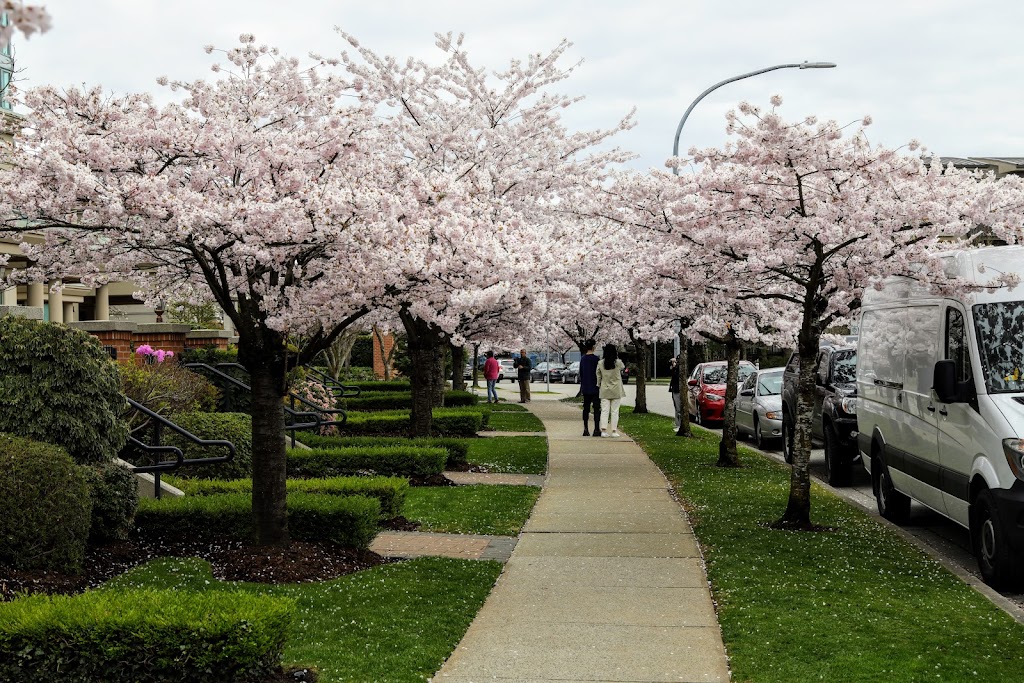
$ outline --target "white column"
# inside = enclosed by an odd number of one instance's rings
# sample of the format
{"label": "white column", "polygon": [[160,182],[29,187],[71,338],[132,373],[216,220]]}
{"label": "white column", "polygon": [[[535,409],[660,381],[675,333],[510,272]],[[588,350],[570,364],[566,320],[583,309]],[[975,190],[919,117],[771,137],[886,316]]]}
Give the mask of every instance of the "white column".
{"label": "white column", "polygon": [[0,298],[0,305],[9,306],[17,306],[17,286],[4,289]]}
{"label": "white column", "polygon": [[53,283],[49,292],[49,322],[60,323],[64,323],[64,305],[62,291],[53,288],[60,287],[62,283],[58,280]]}
{"label": "white column", "polygon": [[74,322],[78,320],[77,313],[77,304],[74,302],[63,302],[63,321],[66,323]]}
{"label": "white column", "polygon": [[27,286],[27,306],[42,308],[44,304],[45,283],[29,283]]}
{"label": "white column", "polygon": [[96,289],[95,302],[95,312],[94,316],[95,320],[109,320],[109,285],[102,285]]}

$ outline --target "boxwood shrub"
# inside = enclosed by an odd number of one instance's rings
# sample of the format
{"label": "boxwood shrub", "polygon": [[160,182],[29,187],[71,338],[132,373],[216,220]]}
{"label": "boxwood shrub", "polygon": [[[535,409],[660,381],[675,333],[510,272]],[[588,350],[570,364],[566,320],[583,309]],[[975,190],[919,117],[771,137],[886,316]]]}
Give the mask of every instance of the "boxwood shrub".
{"label": "boxwood shrub", "polygon": [[[401,514],[409,486],[408,480],[397,477],[362,477],[355,476],[313,479],[287,479],[287,490],[289,494],[296,492],[342,496],[358,495],[377,499],[380,503],[382,519],[391,519]],[[219,480],[209,480],[168,478],[170,483],[189,495],[205,496],[229,493],[252,493],[252,479]]]}
{"label": "boxwood shrub", "polygon": [[465,464],[468,460],[469,443],[466,439],[449,437],[431,437],[423,438],[356,436],[345,437],[320,435],[309,432],[300,432],[295,436],[301,443],[312,448],[370,447],[375,446],[395,447],[399,446],[418,447],[433,447],[442,448],[448,451],[446,468],[453,469]]}
{"label": "boxwood shrub", "polygon": [[115,462],[83,467],[89,484],[92,503],[92,513],[89,540],[94,543],[102,543],[110,541],[126,539],[133,523],[134,516],[139,500],[138,485],[135,475],[124,466]]}
{"label": "boxwood shrub", "polygon": [[61,447],[7,434],[0,433],[0,564],[19,569],[52,569],[74,573],[81,569],[89,529],[92,505],[89,485],[85,473]]}
{"label": "boxwood shrub", "polygon": [[[161,499],[142,499],[136,514],[136,527],[143,533],[161,536],[209,536],[211,530],[238,538],[250,539],[254,537],[250,495],[245,492],[205,496],[166,497]],[[360,496],[320,495],[309,493],[295,492],[287,495],[289,533],[293,539],[313,542],[326,541],[345,547],[365,549],[379,531],[380,505],[379,500]]]}
{"label": "boxwood shrub", "polygon": [[[338,426],[340,435],[357,435],[404,436],[408,434],[411,428],[410,411],[382,411],[370,413],[349,412],[346,424]],[[489,412],[467,407],[468,408],[439,408],[434,410],[433,419],[433,435],[438,436],[473,437],[486,424],[484,412],[489,418]]]}
{"label": "boxwood shrub", "polygon": [[427,477],[442,474],[447,460],[447,451],[441,448],[396,446],[392,447],[356,447],[325,449],[288,449],[287,469],[289,477],[323,478],[370,473],[387,476],[410,477]]}
{"label": "boxwood shrub", "polygon": [[[210,440],[222,439],[229,441],[235,446],[236,452],[234,459],[228,462],[180,468],[175,474],[183,477],[229,479],[252,477],[252,417],[245,413],[219,413],[191,412],[176,414],[172,418],[175,423],[200,438]],[[186,459],[195,458],[216,457],[226,453],[225,448],[208,448],[196,445],[181,436],[167,430],[166,444],[180,446]]]}
{"label": "boxwood shrub", "polygon": [[126,442],[129,430],[119,416],[127,405],[120,393],[120,379],[115,362],[109,358],[97,339],[84,332],[56,324],[8,316],[0,320],[0,431],[62,446],[77,464],[108,462],[116,457]]}
{"label": "boxwood shrub", "polygon": [[263,681],[278,667],[295,610],[293,600],[238,591],[197,591],[137,590],[94,590],[75,596],[31,596],[0,604],[0,680],[10,683],[35,683],[39,681],[59,681],[63,683],[164,683],[168,681],[207,683]]}
{"label": "boxwood shrub", "polygon": [[342,382],[347,386],[351,386],[359,388],[363,393],[370,392],[412,392],[411,383],[407,380],[393,380],[391,381],[366,381]]}

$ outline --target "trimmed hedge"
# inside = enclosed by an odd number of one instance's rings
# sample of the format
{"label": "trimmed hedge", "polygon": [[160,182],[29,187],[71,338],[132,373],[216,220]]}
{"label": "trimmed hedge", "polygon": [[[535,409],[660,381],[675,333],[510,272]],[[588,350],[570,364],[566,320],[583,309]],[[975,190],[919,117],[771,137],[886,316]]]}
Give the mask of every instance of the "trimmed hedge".
{"label": "trimmed hedge", "polygon": [[[412,397],[411,392],[381,391],[364,392],[358,397],[345,399],[344,405],[347,410],[354,411],[409,410],[412,405]],[[474,406],[479,403],[479,398],[470,392],[464,391],[447,391],[445,395],[445,407],[459,407]]]}
{"label": "trimmed hedge", "polygon": [[366,381],[342,382],[347,386],[358,387],[363,393],[368,392],[412,392],[411,383],[406,380],[396,380],[392,381]]}
{"label": "trimmed hedge", "polygon": [[[363,496],[377,499],[380,503],[381,519],[390,519],[401,515],[409,485],[406,479],[395,477],[381,477],[344,477],[309,479],[287,479],[287,490],[289,494],[297,492],[341,496]],[[230,493],[252,493],[252,479],[220,480],[193,480],[173,478],[169,482],[188,495],[205,496]]]}
{"label": "trimmed hedge", "polygon": [[[229,441],[235,446],[236,452],[233,461],[192,467],[188,466],[180,468],[175,474],[181,477],[215,479],[240,479],[252,476],[252,417],[245,413],[217,413],[191,412],[175,414],[171,419],[178,425],[202,439],[211,440],[223,439]],[[215,457],[226,454],[226,449],[198,446],[169,430],[165,430],[167,444],[174,445],[182,449],[185,459]]]}
{"label": "trimmed hedge", "polygon": [[326,449],[352,447],[431,447],[442,448],[448,451],[446,468],[453,469],[468,463],[469,442],[465,439],[449,437],[438,437],[416,438],[394,437],[354,436],[347,437],[318,435],[311,432],[298,432],[295,437],[302,443],[312,448]]}
{"label": "trimmed hedge", "polygon": [[62,446],[77,464],[108,462],[118,455],[127,440],[128,427],[119,417],[127,405],[120,392],[120,379],[116,363],[110,359],[97,339],[84,332],[56,324],[9,316],[0,320],[0,431]]}
{"label": "trimmed hedge", "polygon": [[[357,413],[349,412],[346,424],[337,426],[339,431],[344,436],[353,435],[368,436],[372,435],[387,436],[400,436],[407,435],[411,428],[409,411],[382,411],[370,413]],[[442,408],[433,410],[433,432],[435,436],[470,437],[476,436],[477,432],[486,425],[490,412],[472,408],[457,408],[453,409]]]}
{"label": "trimmed hedge", "polygon": [[442,474],[447,460],[447,451],[439,448],[415,447],[352,447],[328,449],[289,449],[287,467],[288,477],[313,478],[324,478],[371,473],[384,476],[413,477],[427,477]]}
{"label": "trimmed hedge", "polygon": [[51,569],[74,572],[81,570],[89,530],[92,505],[86,474],[61,447],[0,432],[0,564],[19,569]]}
{"label": "trimmed hedge", "polygon": [[[136,527],[143,533],[161,536],[206,536],[212,531],[250,540],[254,535],[250,494],[241,493],[205,496],[166,497],[161,499],[142,499],[136,514]],[[328,541],[344,547],[366,548],[378,532],[378,521],[380,517],[380,504],[378,500],[359,496],[320,495],[296,492],[288,494],[287,499],[289,533],[293,539],[307,541]]]}
{"label": "trimmed hedge", "polygon": [[294,601],[240,591],[94,590],[73,597],[36,595],[0,604],[0,680],[10,683],[57,681],[64,683],[163,683],[182,680],[190,683],[259,682],[280,666],[282,654],[295,609]]}

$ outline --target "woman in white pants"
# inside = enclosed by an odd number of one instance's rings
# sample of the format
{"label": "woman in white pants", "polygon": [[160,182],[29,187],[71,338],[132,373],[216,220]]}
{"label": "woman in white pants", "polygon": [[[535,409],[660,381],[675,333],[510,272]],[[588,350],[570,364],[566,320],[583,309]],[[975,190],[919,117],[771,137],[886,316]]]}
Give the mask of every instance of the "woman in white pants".
{"label": "woman in white pants", "polygon": [[620,437],[617,429],[621,399],[626,395],[620,374],[625,365],[617,356],[616,346],[607,343],[602,350],[602,358],[597,367],[597,380],[602,408],[600,421],[601,437]]}

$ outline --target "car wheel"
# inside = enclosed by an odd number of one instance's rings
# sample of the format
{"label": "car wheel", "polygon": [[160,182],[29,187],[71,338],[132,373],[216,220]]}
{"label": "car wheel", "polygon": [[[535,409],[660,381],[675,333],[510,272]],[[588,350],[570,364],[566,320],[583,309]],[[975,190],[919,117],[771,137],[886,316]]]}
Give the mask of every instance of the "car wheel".
{"label": "car wheel", "polygon": [[782,432],[783,440],[783,453],[784,461],[789,464],[793,464],[793,459],[795,444],[795,425],[793,420],[788,411],[783,411],[783,418]]}
{"label": "car wheel", "polygon": [[755,446],[760,450],[763,450],[764,442],[763,436],[762,436],[758,417],[756,412],[753,417],[753,437]]}
{"label": "car wheel", "polygon": [[696,407],[696,413],[694,419],[695,424],[703,427],[705,422],[702,416],[702,413],[699,402]]}
{"label": "car wheel", "polygon": [[972,505],[970,526],[972,545],[978,560],[979,567],[983,580],[992,587],[997,589],[1014,588],[1019,585],[1021,576],[1019,566],[1020,556],[1012,551],[1007,542],[1007,536],[1000,519],[995,513],[994,497],[988,489],[980,492]]}
{"label": "car wheel", "polygon": [[909,517],[910,509],[910,498],[904,494],[896,490],[892,482],[886,464],[879,458],[876,462],[878,471],[878,481],[875,490],[877,507],[880,515],[884,518],[896,524],[904,524]]}
{"label": "car wheel", "polygon": [[832,486],[841,487],[849,486],[852,472],[851,462],[839,444],[839,437],[831,423],[823,426],[824,442],[824,449],[826,481]]}

